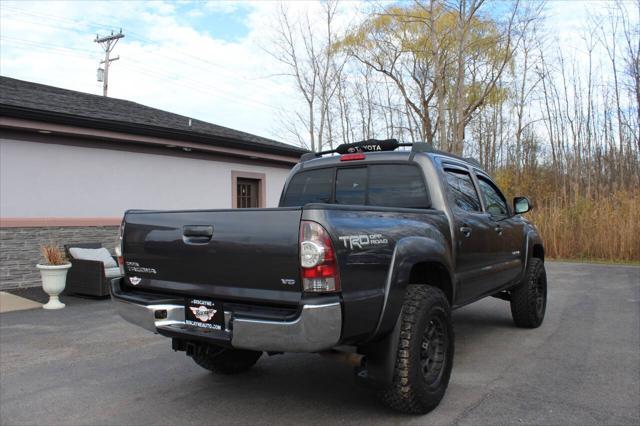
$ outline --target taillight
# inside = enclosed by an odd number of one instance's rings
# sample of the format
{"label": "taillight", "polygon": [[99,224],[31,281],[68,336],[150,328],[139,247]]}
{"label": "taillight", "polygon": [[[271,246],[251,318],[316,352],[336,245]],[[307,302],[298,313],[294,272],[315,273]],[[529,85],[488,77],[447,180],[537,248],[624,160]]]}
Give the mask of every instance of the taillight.
{"label": "taillight", "polygon": [[307,221],[302,221],[300,232],[300,258],[303,289],[306,292],[320,293],[327,292],[336,292],[340,291],[339,275],[335,255],[329,235],[321,225],[315,222]]}
{"label": "taillight", "polygon": [[119,268],[121,274],[124,274],[124,270],[123,247],[123,239],[125,224],[124,218],[123,217],[119,230],[118,240],[118,244],[115,248],[115,252],[117,259]]}

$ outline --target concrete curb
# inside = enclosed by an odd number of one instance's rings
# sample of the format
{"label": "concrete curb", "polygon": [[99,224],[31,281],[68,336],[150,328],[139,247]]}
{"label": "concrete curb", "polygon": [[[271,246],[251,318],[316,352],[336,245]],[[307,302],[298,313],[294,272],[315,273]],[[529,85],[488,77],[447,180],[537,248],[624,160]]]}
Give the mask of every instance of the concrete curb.
{"label": "concrete curb", "polygon": [[4,313],[8,312],[24,310],[41,308],[42,304],[33,301],[7,292],[0,292],[0,313]]}

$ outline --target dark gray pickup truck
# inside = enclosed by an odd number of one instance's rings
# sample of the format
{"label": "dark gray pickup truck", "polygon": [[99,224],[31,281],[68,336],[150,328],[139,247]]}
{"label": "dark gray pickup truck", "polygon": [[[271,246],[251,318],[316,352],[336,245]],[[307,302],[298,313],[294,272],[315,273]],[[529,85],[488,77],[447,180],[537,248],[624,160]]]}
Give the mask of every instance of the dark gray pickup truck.
{"label": "dark gray pickup truck", "polygon": [[121,227],[121,261],[126,276],[112,282],[112,297],[120,313],[126,320],[172,339],[173,350],[184,351],[199,365],[217,373],[234,374],[252,367],[264,352],[272,355],[287,352],[315,352],[353,364],[356,379],[376,388],[385,404],[407,413],[426,413],[438,405],[449,383],[455,344],[450,311],[490,295],[509,301],[514,322],[518,327],[537,328],[543,321],[546,305],[546,281],[543,244],[535,227],[520,215],[531,209],[527,198],[515,197],[512,207],[477,162],[437,151],[424,143],[400,144],[394,139],[341,145],[330,155],[306,153],[287,179],[278,208],[186,211],[127,211]]}

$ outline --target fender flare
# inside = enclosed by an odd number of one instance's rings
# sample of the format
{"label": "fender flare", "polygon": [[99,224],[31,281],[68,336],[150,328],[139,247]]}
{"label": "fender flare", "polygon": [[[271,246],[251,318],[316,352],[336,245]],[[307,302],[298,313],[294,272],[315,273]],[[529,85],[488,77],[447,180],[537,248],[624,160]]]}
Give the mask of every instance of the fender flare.
{"label": "fender flare", "polygon": [[525,248],[523,263],[523,268],[521,277],[525,278],[530,258],[533,257],[534,249],[534,245],[541,245],[544,250],[544,245],[542,239],[539,234],[535,229],[529,229],[526,234],[525,239]]}
{"label": "fender flare", "polygon": [[[392,330],[400,313],[402,307],[405,291],[409,281],[412,268],[417,264],[427,262],[438,263],[445,267],[449,276],[453,280],[453,260],[449,249],[445,241],[441,238],[419,237],[407,237],[398,241],[395,246],[384,289],[384,300],[379,317],[378,325],[372,336],[385,334]],[[455,289],[452,287],[452,302],[455,295]]]}
{"label": "fender flare", "polygon": [[[396,359],[397,346],[400,336],[400,317],[406,288],[409,283],[412,268],[417,264],[427,262],[439,263],[444,266],[452,281],[454,281],[452,256],[448,246],[442,238],[416,237],[406,237],[397,242],[394,250],[385,285],[385,296],[376,330],[372,334],[371,341],[360,347],[366,355],[366,368],[358,374],[360,381],[376,388],[383,388],[391,383]],[[455,296],[455,284],[452,282],[452,302]]]}

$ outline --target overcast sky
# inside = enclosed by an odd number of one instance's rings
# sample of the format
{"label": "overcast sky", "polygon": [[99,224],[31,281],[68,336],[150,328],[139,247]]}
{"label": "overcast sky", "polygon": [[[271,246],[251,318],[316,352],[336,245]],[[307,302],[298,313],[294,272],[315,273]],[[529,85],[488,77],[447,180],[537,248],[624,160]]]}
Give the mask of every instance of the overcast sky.
{"label": "overcast sky", "polygon": [[[0,4],[0,75],[96,94],[102,94],[102,85],[96,81],[96,69],[105,52],[93,41],[97,34],[104,35],[122,28],[125,35],[113,53],[121,59],[113,63],[110,72],[109,96],[125,99],[259,135],[278,139],[278,117],[282,114],[290,114],[301,107],[291,81],[277,75],[281,70],[277,62],[263,50],[268,47],[268,31],[279,4],[274,2],[230,2],[173,1],[135,2],[44,1],[36,2],[3,0]],[[583,26],[590,11],[602,7],[602,3],[590,1],[550,1],[547,10],[549,30],[561,38],[568,50],[580,45]],[[288,7],[295,10],[317,10],[318,4],[310,2],[289,2]],[[343,4],[347,16],[362,6],[355,1]]]}

